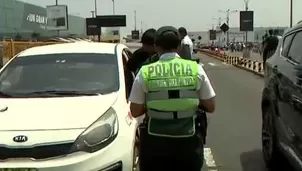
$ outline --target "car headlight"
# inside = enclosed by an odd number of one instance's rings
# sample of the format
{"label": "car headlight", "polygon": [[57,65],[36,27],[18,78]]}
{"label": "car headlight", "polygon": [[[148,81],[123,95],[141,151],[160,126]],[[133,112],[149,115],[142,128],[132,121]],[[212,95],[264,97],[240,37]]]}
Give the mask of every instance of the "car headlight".
{"label": "car headlight", "polygon": [[109,108],[105,113],[82,133],[76,140],[72,149],[72,152],[81,151],[83,151],[91,153],[95,152],[105,147],[109,144],[116,138],[118,131],[118,118],[116,112],[113,108]]}

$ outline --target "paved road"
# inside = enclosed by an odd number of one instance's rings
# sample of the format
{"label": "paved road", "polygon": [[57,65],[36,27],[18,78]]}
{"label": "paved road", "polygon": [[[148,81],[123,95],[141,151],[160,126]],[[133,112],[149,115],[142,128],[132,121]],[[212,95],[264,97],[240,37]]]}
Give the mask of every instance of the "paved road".
{"label": "paved road", "polygon": [[[231,66],[209,57],[205,55],[199,54],[205,69],[217,93],[217,108],[214,114],[209,115],[209,129],[207,142],[207,148],[210,148],[218,171],[264,171],[264,165],[262,160],[260,132],[261,126],[260,103],[261,101],[261,93],[263,86],[263,80],[259,77],[247,72]],[[204,156],[207,161],[209,156]]]}
{"label": "paved road", "polygon": [[[216,167],[206,167],[201,171],[266,171],[262,157],[261,140],[261,116],[260,111],[261,95],[263,87],[263,78],[260,77],[248,72],[234,67],[202,54],[199,54],[205,69],[217,93],[216,104],[217,102],[217,108],[215,113],[209,115],[209,126],[207,144],[205,150],[205,160],[206,165],[216,165]],[[285,170],[289,170],[287,167]]]}
{"label": "paved road", "polygon": [[[251,55],[250,59],[261,62],[263,61],[262,58],[262,56],[258,53],[256,53],[252,52]],[[243,52],[236,52],[226,51],[227,56],[228,55],[235,56],[243,56]]]}

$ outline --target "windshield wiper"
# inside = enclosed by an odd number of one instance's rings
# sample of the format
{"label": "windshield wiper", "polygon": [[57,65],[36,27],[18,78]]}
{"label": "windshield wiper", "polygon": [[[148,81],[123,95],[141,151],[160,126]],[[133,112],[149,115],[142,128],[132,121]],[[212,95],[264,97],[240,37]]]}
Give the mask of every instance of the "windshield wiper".
{"label": "windshield wiper", "polygon": [[98,93],[86,92],[77,91],[71,90],[47,90],[43,91],[38,91],[26,93],[28,95],[60,95],[64,96],[65,95],[70,96],[68,95],[83,96],[88,96],[99,95]]}

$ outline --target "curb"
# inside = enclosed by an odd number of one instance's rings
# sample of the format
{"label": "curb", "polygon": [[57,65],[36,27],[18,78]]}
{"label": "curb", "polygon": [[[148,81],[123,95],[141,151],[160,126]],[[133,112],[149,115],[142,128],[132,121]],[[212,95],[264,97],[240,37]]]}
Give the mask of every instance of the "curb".
{"label": "curb", "polygon": [[[218,56],[217,54],[213,54],[217,52],[210,52],[212,51],[206,52],[208,51],[202,50],[200,48],[199,52],[206,55],[210,57],[212,57],[221,61],[226,62],[226,61],[224,60],[228,58],[233,58],[229,56],[224,55],[226,56],[225,57]],[[232,64],[231,65],[244,70],[252,73],[261,77],[264,77],[264,74],[246,67],[236,64],[232,63],[228,63],[227,61],[228,64]],[[239,59],[240,59],[240,57],[236,57]],[[222,58],[226,58],[224,59]]]}
{"label": "curb", "polygon": [[238,65],[234,65],[233,63],[233,67],[234,66],[241,69],[245,70],[252,73],[261,77],[265,77],[264,76],[263,74],[249,69]]}

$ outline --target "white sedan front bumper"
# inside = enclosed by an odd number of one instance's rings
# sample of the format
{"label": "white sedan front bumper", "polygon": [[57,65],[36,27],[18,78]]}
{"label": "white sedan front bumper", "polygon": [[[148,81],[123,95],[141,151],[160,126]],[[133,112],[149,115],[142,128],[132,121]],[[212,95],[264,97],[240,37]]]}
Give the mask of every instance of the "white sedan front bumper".
{"label": "white sedan front bumper", "polygon": [[42,160],[18,159],[14,159],[2,161],[0,159],[0,171],[10,169],[23,168],[27,169],[31,171],[132,171],[133,166],[133,155],[134,139],[127,137],[120,137],[118,136],[111,144],[104,148],[94,153],[79,152],[71,154],[61,157],[52,159]]}

